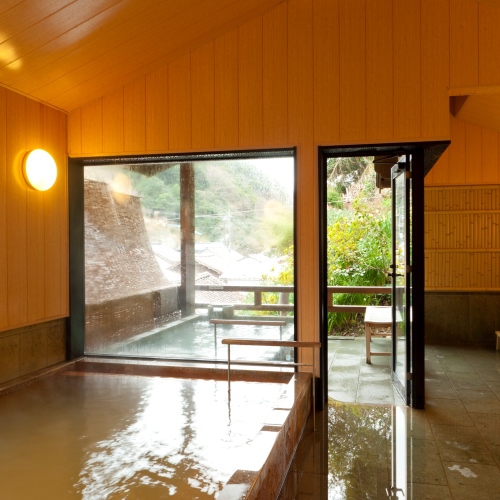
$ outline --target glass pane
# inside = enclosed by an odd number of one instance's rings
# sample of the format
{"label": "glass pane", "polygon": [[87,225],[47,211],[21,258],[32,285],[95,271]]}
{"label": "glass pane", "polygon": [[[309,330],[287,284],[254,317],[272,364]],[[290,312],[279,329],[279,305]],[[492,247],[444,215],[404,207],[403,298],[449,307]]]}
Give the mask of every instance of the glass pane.
{"label": "glass pane", "polygon": [[[190,163],[170,163],[92,166],[85,168],[85,281],[86,303],[86,353],[155,356],[178,358],[227,359],[227,347],[220,344],[223,337],[237,337],[293,340],[294,336],[293,209],[294,168],[293,157],[252,160],[202,161]],[[231,357],[252,360],[292,359],[294,353],[288,348],[232,347]],[[229,320],[228,324],[213,325],[210,320]]]}
{"label": "glass pane", "polygon": [[394,301],[396,312],[396,361],[395,372],[402,384],[406,387],[406,282],[406,225],[405,182],[406,182],[404,171],[395,178],[395,224],[394,233],[395,241],[396,287]]}

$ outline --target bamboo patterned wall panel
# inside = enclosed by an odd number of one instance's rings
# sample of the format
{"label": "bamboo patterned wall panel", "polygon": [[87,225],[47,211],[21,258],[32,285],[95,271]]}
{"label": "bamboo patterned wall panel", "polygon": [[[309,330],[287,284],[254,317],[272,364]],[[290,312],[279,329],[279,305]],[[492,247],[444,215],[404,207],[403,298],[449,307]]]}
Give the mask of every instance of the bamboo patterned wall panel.
{"label": "bamboo patterned wall panel", "polygon": [[433,188],[427,188],[425,196],[425,242],[426,264],[426,290],[500,290],[500,186],[496,186],[472,186]]}

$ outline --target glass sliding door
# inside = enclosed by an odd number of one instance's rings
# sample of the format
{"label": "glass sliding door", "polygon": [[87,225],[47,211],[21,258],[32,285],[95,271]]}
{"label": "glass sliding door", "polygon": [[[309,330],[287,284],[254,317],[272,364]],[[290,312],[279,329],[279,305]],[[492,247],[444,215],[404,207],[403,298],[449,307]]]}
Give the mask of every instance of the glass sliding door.
{"label": "glass sliding door", "polygon": [[392,367],[394,383],[408,405],[410,401],[411,346],[411,309],[412,252],[411,237],[412,222],[411,199],[411,155],[406,155],[404,162],[397,163],[392,170],[393,220],[392,226],[393,238],[392,288],[393,301],[392,306],[393,310],[392,345],[393,360]]}

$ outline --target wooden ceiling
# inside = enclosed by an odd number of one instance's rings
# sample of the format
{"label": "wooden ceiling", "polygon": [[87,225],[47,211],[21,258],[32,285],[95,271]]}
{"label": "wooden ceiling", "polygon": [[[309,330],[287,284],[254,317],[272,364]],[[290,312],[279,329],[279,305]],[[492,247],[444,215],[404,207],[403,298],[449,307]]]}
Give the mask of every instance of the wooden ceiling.
{"label": "wooden ceiling", "polygon": [[283,0],[0,0],[0,84],[67,111],[72,110],[165,63],[218,35],[265,11]]}

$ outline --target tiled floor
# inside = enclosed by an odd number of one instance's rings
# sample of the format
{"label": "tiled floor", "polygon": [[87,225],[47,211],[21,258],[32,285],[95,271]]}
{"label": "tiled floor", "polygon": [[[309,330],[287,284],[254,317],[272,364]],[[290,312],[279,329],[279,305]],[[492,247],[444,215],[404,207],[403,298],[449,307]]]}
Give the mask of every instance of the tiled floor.
{"label": "tiled floor", "polygon": [[[393,386],[391,379],[390,366],[391,356],[372,356],[370,364],[366,364],[366,356],[365,337],[351,339],[333,339],[328,341],[328,389],[329,397],[337,401],[376,404],[405,404]],[[391,338],[373,338],[371,352],[388,352],[391,348]]]}
{"label": "tiled floor", "polygon": [[[366,368],[362,346],[363,340],[350,341],[346,340],[331,347],[330,394],[336,396],[324,411],[318,414],[316,432],[312,432],[312,422],[306,430],[287,480],[295,485],[297,493],[281,499],[375,499],[379,498],[481,500],[500,499],[500,351],[471,348],[432,346],[426,347],[426,410],[413,410],[402,405],[396,400],[388,404],[391,394],[382,388],[387,381],[376,363],[371,367]],[[348,361],[347,353],[350,349],[357,360],[358,368]]]}

